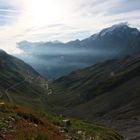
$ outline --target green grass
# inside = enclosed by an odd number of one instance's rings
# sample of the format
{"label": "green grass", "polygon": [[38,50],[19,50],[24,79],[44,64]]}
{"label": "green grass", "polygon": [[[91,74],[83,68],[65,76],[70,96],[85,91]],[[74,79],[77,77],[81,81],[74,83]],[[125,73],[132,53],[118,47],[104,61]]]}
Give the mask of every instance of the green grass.
{"label": "green grass", "polygon": [[[93,123],[85,122],[81,120],[77,119],[69,118],[69,119],[71,123],[71,124],[68,128],[70,137],[71,136],[75,136],[79,138],[80,140],[82,137],[76,133],[79,131],[85,132],[86,136],[94,137],[94,138],[98,137],[99,139],[100,140],[123,140],[123,137],[118,134],[112,130],[104,127],[96,123]],[[53,116],[49,114],[44,114],[48,119],[49,120],[54,124],[58,126],[65,127],[65,122],[64,124],[63,120],[68,118],[63,117]]]}
{"label": "green grass", "polygon": [[[32,110],[17,106],[15,106],[7,104],[8,105],[1,106],[0,109],[0,129],[3,128],[9,129],[9,124],[16,124],[17,126],[16,135],[15,140],[52,140],[52,136],[51,139],[47,136],[46,132],[52,130],[58,133],[56,130],[56,128],[52,128],[55,126],[60,127],[65,127],[66,125],[63,121],[64,119],[68,119],[70,120],[70,124],[71,125],[67,126],[69,136],[76,137],[80,140],[82,139],[82,136],[76,133],[79,131],[80,131],[84,132],[86,137],[92,137],[97,138],[97,136],[99,140],[123,140],[123,138],[118,134],[110,129],[101,126],[101,125],[94,123],[85,122],[81,120],[71,118],[67,118],[62,116],[56,116],[42,112],[33,112]],[[38,125],[38,131],[34,126],[34,124]],[[37,134],[36,132],[37,130]]]}

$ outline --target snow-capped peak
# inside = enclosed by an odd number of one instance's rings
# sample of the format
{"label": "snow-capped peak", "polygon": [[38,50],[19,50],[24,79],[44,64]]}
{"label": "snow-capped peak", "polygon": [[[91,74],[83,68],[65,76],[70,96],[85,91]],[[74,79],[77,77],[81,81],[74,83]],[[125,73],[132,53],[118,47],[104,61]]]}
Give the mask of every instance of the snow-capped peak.
{"label": "snow-capped peak", "polygon": [[126,22],[122,23],[116,24],[112,26],[101,31],[100,36],[103,36],[107,34],[107,33],[112,34],[113,31],[117,29],[123,28],[124,29],[128,28],[128,24],[129,23]]}
{"label": "snow-capped peak", "polygon": [[117,28],[128,27],[130,25],[126,22],[121,22],[123,23],[116,24],[110,27],[113,28]]}

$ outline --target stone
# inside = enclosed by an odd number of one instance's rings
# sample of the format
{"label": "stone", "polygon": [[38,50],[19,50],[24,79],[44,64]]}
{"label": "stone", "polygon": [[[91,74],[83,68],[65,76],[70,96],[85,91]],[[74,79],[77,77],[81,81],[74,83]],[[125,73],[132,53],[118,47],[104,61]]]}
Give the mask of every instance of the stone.
{"label": "stone", "polygon": [[65,127],[60,127],[59,130],[60,133],[68,133],[68,129]]}
{"label": "stone", "polygon": [[5,105],[5,103],[4,102],[0,102],[0,105]]}
{"label": "stone", "polygon": [[78,135],[82,135],[84,133],[80,130],[78,131],[77,132]]}
{"label": "stone", "polygon": [[69,119],[65,119],[64,121],[63,119],[63,123],[66,125],[64,126],[70,126],[71,124],[70,120]]}

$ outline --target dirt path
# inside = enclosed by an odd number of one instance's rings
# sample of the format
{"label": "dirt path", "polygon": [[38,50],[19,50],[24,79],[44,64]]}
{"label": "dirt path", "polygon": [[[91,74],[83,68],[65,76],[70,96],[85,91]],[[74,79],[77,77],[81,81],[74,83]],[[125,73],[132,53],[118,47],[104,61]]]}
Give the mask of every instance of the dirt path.
{"label": "dirt path", "polygon": [[[9,100],[12,105],[14,103],[12,98],[9,92],[9,90],[14,89],[14,88],[19,86],[25,82],[25,81],[33,79],[32,78],[30,75],[29,77],[24,79],[24,80],[13,85],[9,87],[5,90],[5,93]],[[49,95],[53,93],[51,88],[50,90],[49,87],[49,86],[47,82],[46,83],[42,83],[40,84],[44,85],[45,89],[49,92],[47,94]],[[0,99],[3,95],[3,93],[0,93]]]}
{"label": "dirt path", "polygon": [[0,92],[0,97],[1,99],[3,95],[4,94]]}
{"label": "dirt path", "polygon": [[5,90],[5,94],[6,94],[11,104],[13,104],[13,100],[10,94],[9,95],[9,90],[10,90],[24,83],[27,79],[25,78],[24,80],[15,84],[11,86]]}

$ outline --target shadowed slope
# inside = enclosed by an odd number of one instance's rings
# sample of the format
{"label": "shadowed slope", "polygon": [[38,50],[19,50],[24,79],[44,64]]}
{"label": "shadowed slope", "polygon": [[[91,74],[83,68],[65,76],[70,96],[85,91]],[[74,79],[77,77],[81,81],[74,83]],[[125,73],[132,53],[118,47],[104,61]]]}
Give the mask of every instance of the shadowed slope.
{"label": "shadowed slope", "polygon": [[40,76],[34,69],[22,61],[12,56],[1,50],[0,53],[0,91],[1,89],[0,96],[0,100],[3,100],[11,102],[12,104],[15,103],[37,109],[43,109],[46,103],[46,95],[48,92],[48,91],[45,87],[45,86],[47,83],[47,81],[46,81],[42,78]]}
{"label": "shadowed slope", "polygon": [[139,88],[140,82],[140,55],[135,55],[133,56],[129,56],[123,59],[119,60],[111,60],[101,63],[99,63],[91,67],[81,70],[72,73],[67,76],[60,78],[56,80],[52,83],[53,90],[53,94],[49,96],[48,101],[54,105],[52,110],[55,112],[59,112],[63,113],[67,115],[89,120],[91,121],[95,120],[103,123],[109,126],[114,128],[126,136],[135,137],[140,134],[136,132],[139,130],[140,116],[140,110],[139,112],[140,104],[140,86]]}

